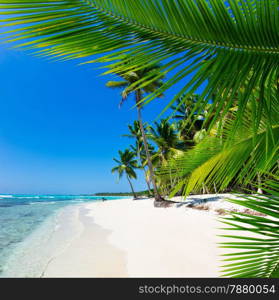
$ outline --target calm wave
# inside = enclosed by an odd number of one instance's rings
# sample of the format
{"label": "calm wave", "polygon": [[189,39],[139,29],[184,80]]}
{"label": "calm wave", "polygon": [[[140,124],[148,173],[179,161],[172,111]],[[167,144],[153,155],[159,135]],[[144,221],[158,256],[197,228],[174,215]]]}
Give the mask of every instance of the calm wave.
{"label": "calm wave", "polygon": [[[28,236],[47,218],[65,206],[94,201],[98,201],[102,200],[102,197],[96,196],[89,196],[57,195],[0,195],[0,271],[0,275],[3,270],[6,260],[12,253],[19,243],[23,241]],[[123,198],[126,197],[105,197],[106,199],[111,200]]]}

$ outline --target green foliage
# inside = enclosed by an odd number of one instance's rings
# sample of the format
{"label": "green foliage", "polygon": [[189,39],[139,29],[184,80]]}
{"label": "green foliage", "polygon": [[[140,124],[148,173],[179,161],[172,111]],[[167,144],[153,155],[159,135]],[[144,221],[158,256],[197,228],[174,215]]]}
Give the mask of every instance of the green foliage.
{"label": "green foliage", "polygon": [[204,185],[216,188],[220,191],[226,189],[229,185],[236,184],[245,186],[254,181],[258,174],[262,174],[268,172],[272,172],[277,165],[279,153],[279,100],[275,97],[269,115],[263,114],[262,119],[256,131],[253,127],[253,115],[250,109],[246,109],[244,116],[246,121],[239,123],[236,131],[234,131],[234,127],[237,120],[237,111],[232,111],[226,115],[226,119],[220,120],[221,125],[220,130],[213,134],[209,135],[193,148],[170,160],[167,167],[160,170],[159,174],[162,176],[167,176],[169,170],[179,178],[179,183],[172,193],[174,194],[183,187],[183,193],[186,197],[190,192],[200,189]]}
{"label": "green foliage", "polygon": [[[134,94],[135,98],[135,105],[137,109],[138,122],[134,122],[134,128],[129,127],[132,137],[136,138],[136,152],[138,156],[141,166],[145,173],[146,182],[149,190],[150,190],[150,184],[149,180],[152,181],[153,186],[155,194],[155,199],[157,200],[162,199],[158,191],[156,183],[154,176],[153,166],[151,160],[149,150],[150,146],[148,145],[145,130],[145,124],[143,124],[141,111],[142,107],[142,98],[144,94],[152,93],[157,89],[163,84],[162,80],[164,76],[160,71],[160,67],[157,63],[143,68],[139,70],[123,73],[115,71],[115,74],[126,81],[110,82],[106,86],[114,87],[119,86],[123,88],[121,93],[122,99],[119,105],[120,107],[130,94]],[[143,79],[147,80],[146,79],[148,76],[150,80],[146,83],[144,87],[138,87],[138,82]],[[149,177],[145,169],[145,165],[143,156],[145,156],[146,160],[146,164],[148,165]],[[122,66],[125,66],[126,62],[122,62]],[[144,151],[145,155],[142,155]],[[157,76],[159,73],[159,77]]]}
{"label": "green foliage", "polygon": [[119,180],[125,173],[129,178],[133,179],[135,179],[137,178],[136,171],[135,173],[134,169],[138,168],[137,160],[135,158],[135,153],[127,149],[124,151],[119,151],[119,155],[120,159],[113,158],[113,159],[118,165],[111,170],[113,174],[114,173],[117,172],[119,176]]}
{"label": "green foliage", "polygon": [[179,135],[179,138],[185,142],[189,147],[201,141],[205,136],[207,132],[205,128],[205,120],[208,115],[208,111],[211,106],[209,103],[205,106],[201,105],[201,109],[197,108],[197,103],[202,102],[201,98],[198,95],[194,94],[190,95],[186,98],[183,96],[176,100],[175,105],[172,105],[171,108],[173,112],[170,117],[175,121],[174,125],[175,125]]}
{"label": "green foliage", "polygon": [[[227,217],[223,218],[223,222],[227,224],[226,230],[236,230],[243,234],[225,235],[223,236],[237,241],[223,242],[221,247],[238,250],[224,255],[230,257],[225,260],[224,271],[224,276],[233,277],[279,277],[279,193],[279,167],[278,163],[279,151],[279,107],[278,98],[274,92],[271,96],[272,101],[269,110],[269,114],[263,114],[256,130],[252,111],[253,107],[250,102],[244,114],[244,122],[238,122],[238,126],[235,131],[235,124],[238,119],[237,109],[231,110],[224,118],[219,120],[219,128],[214,134],[208,135],[199,143],[190,150],[168,161],[168,165],[157,172],[161,178],[168,178],[170,172],[175,175],[178,182],[172,192],[172,196],[181,190],[185,197],[191,192],[199,190],[205,185],[222,191],[229,186],[256,187],[260,188],[264,194],[257,194],[246,187],[246,192],[251,195],[239,195],[238,200],[227,200],[253,210],[264,215],[249,215],[241,213],[232,213]],[[256,92],[250,96],[255,97]]]}
{"label": "green foliage", "polygon": [[[277,172],[277,175],[271,175],[269,180],[261,187],[265,193],[265,195],[240,196],[240,200],[228,200],[234,203],[251,209],[264,215],[265,216],[248,215],[237,213],[232,213],[229,217],[222,218],[222,222],[229,225],[229,231],[234,231],[237,233],[223,236],[233,241],[221,243],[221,247],[237,250],[235,252],[224,255],[226,264],[223,268],[224,275],[229,277],[279,278],[279,188],[279,177]],[[238,231],[246,234],[237,235]]]}
{"label": "green foliage", "polygon": [[185,145],[179,138],[177,134],[176,130],[173,124],[169,123],[167,119],[163,119],[158,122],[154,122],[155,127],[149,126],[148,129],[149,133],[147,134],[148,138],[156,144],[159,150],[153,155],[153,161],[157,161],[159,165],[163,165],[173,156],[180,152],[184,149]]}
{"label": "green foliage", "polygon": [[[141,70],[155,63],[168,61],[160,68],[163,74],[173,71],[169,80],[146,100],[150,101],[187,76],[191,78],[177,95],[177,99],[187,92],[191,94],[205,82],[206,86],[201,98],[206,100],[214,98],[212,108],[216,113],[213,124],[219,116],[223,117],[231,107],[235,93],[245,86],[242,96],[238,98],[238,118],[242,118],[252,89],[259,88],[261,95],[268,95],[253,113],[255,121],[259,123],[263,111],[268,111],[270,87],[278,84],[278,60],[279,51],[277,26],[279,13],[277,0],[262,1],[206,0],[136,0],[132,1],[112,0],[66,0],[62,1],[54,0],[45,1],[39,0],[1,0],[0,7],[5,18],[1,19],[7,29],[4,36],[8,42],[14,42],[18,46],[30,49],[39,55],[51,56],[60,59],[72,59],[95,56],[97,58],[88,62],[97,61],[111,63],[108,73],[118,73],[127,74]],[[155,78],[148,75],[135,83],[139,89],[146,86]]]}
{"label": "green foliage", "polygon": [[[144,78],[149,78],[148,82],[145,86],[141,88],[141,93],[152,93],[157,89],[162,86],[163,82],[162,79],[164,78],[163,74],[160,74],[160,66],[155,64],[136,71],[130,71],[126,73],[123,73],[115,71],[115,74],[121,78],[121,81],[111,81],[107,82],[106,86],[112,88],[122,88],[121,97],[122,95],[122,100],[119,105],[121,106],[128,96],[134,93],[138,90],[138,82]],[[122,65],[123,66],[127,65],[124,62]],[[124,57],[121,59],[125,61]],[[137,105],[141,105],[138,102]],[[159,75],[159,78],[156,77]]]}
{"label": "green foliage", "polygon": [[[203,125],[209,136],[196,136],[197,146],[179,156],[175,131],[170,124],[156,124],[157,130],[151,133],[153,140],[159,147],[161,160],[168,163],[166,169],[161,170],[161,177],[177,174],[180,181],[175,190],[183,188],[185,195],[204,184],[210,185],[215,184],[220,190],[232,183],[251,184],[259,174],[263,179],[263,190],[269,195],[248,197],[238,203],[266,214],[267,218],[234,214],[227,221],[234,229],[257,233],[266,236],[245,242],[229,243],[226,247],[235,247],[248,250],[245,255],[238,253],[230,259],[237,261],[226,266],[225,273],[229,276],[256,277],[278,277],[278,148],[279,134],[278,121],[279,35],[278,27],[279,19],[278,0],[263,1],[229,0],[135,0],[131,1],[115,0],[0,0],[0,7],[4,31],[2,35],[6,41],[34,52],[38,55],[53,57],[59,60],[87,58],[88,63],[99,62],[108,64],[108,70],[105,74],[113,73],[122,76],[121,82],[108,82],[109,87],[123,87],[129,82],[122,94],[122,101],[133,91],[144,91],[149,94],[139,104],[147,103],[164,93],[167,89],[181,81],[185,82],[183,87],[169,103],[169,107],[182,97],[181,106],[200,86],[206,85],[187,118],[190,122],[193,116],[207,111]],[[128,178],[135,178],[136,161],[130,150],[120,153],[120,160],[114,160],[119,164],[111,171],[118,172],[120,177],[126,172]],[[159,69],[153,72],[143,71],[159,64]],[[168,80],[161,85],[162,75],[170,74]],[[154,82],[161,82],[154,90]],[[209,101],[213,102],[207,112]],[[237,222],[243,225],[233,225]]]}

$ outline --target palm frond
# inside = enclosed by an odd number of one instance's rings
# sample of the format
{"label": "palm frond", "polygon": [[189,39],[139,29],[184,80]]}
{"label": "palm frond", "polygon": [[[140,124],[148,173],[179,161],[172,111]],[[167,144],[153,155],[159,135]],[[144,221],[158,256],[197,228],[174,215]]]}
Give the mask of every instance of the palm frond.
{"label": "palm frond", "polygon": [[[238,126],[238,130],[232,136],[232,133],[237,112],[231,112],[229,117],[223,123],[221,135],[208,136],[190,150],[177,157],[170,160],[168,166],[157,171],[160,176],[168,176],[169,170],[176,176],[179,183],[173,193],[174,194],[183,186],[183,194],[186,196],[193,191],[199,190],[204,184],[216,188],[220,191],[233,184],[245,185],[251,182],[260,174],[272,171],[277,165],[279,150],[279,133],[278,118],[279,114],[274,114],[267,116],[262,116],[263,120],[257,127],[257,135],[253,134],[253,128],[251,124],[253,120],[251,112],[247,111],[245,115],[245,120],[242,124]],[[267,119],[271,119],[271,128],[266,126]],[[274,108],[276,112],[279,108]]]}
{"label": "palm frond", "polygon": [[[264,216],[248,215],[240,213],[233,213],[227,217],[223,217],[221,221],[227,225],[224,229],[237,232],[235,234],[221,235],[224,237],[230,239],[230,241],[221,243],[221,247],[233,250],[233,252],[224,254],[226,263],[223,267],[223,272],[224,276],[234,277],[265,278],[279,278],[279,182],[279,177],[272,175],[270,180],[260,187],[266,192],[263,196],[262,194],[247,196],[241,196],[236,200],[227,200],[243,206],[262,214]],[[243,234],[238,235],[240,232]]]}
{"label": "palm frond", "polygon": [[137,161],[135,158],[136,155],[135,152],[131,151],[128,149],[124,150],[126,151],[122,151],[120,150],[118,151],[119,155],[119,159],[117,159],[113,158],[113,159],[118,165],[111,170],[112,173],[118,172],[119,176],[119,180],[123,175],[123,173],[130,174],[132,174],[132,178],[136,178],[135,171],[134,173],[134,169],[138,168]]}
{"label": "palm frond", "polygon": [[125,81],[108,81],[106,84],[107,87],[112,88],[122,88],[127,86],[129,84]]}
{"label": "palm frond", "polygon": [[[161,70],[163,74],[173,71],[171,76],[162,87],[143,101],[150,101],[187,76],[189,80],[169,105],[183,95],[193,94],[203,83],[207,83],[202,95],[205,100],[214,99],[212,108],[223,117],[231,107],[235,94],[241,88],[245,87],[242,96],[238,98],[239,118],[241,118],[252,90],[259,86],[261,95],[269,95],[270,88],[278,85],[279,44],[277,0],[236,1],[210,0],[179,0],[175,1],[161,0],[139,0],[131,1],[109,0],[60,0],[1,0],[0,9],[7,18],[1,19],[7,29],[4,36],[7,42],[14,42],[18,46],[35,51],[38,55],[53,56],[59,59],[72,59],[96,56],[88,62],[106,62],[111,64],[108,73],[126,73],[142,69],[155,63],[164,62]],[[267,111],[271,99],[260,97],[264,104],[257,107],[253,117],[259,121],[262,111]],[[142,78],[138,86],[143,88],[156,78]],[[127,64],[123,67],[123,53]]]}
{"label": "palm frond", "polygon": [[135,171],[134,171],[131,167],[128,172],[127,170],[127,176],[128,174],[129,178],[133,179],[137,179],[137,175]]}

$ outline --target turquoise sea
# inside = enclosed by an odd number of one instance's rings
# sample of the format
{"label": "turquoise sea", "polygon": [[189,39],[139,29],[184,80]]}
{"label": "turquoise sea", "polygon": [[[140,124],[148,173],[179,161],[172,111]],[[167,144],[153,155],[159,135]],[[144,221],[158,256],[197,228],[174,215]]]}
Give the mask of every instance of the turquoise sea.
{"label": "turquoise sea", "polygon": [[[5,269],[6,262],[26,239],[45,221],[50,219],[58,213],[63,207],[80,204],[85,202],[102,201],[102,197],[98,196],[60,195],[0,195],[0,278]],[[125,198],[128,197],[107,197],[106,195],[105,199],[110,200]]]}

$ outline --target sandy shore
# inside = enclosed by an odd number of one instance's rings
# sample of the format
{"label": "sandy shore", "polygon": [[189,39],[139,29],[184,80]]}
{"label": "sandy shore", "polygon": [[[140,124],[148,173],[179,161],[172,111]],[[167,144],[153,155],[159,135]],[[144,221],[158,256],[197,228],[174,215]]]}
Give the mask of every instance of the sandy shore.
{"label": "sandy shore", "polygon": [[132,199],[118,200],[86,204],[75,206],[75,213],[80,231],[68,244],[63,250],[52,255],[42,273],[40,277],[219,277],[221,261],[220,256],[221,251],[217,244],[222,240],[217,235],[223,233],[218,228],[222,227],[219,221],[215,208],[228,208],[232,206],[221,199],[226,195],[212,196],[207,196],[190,197],[189,201],[199,201],[203,202],[203,198],[209,199],[208,205],[211,209],[203,210],[198,210],[178,204],[168,208],[154,208],[152,199],[132,201]]}

